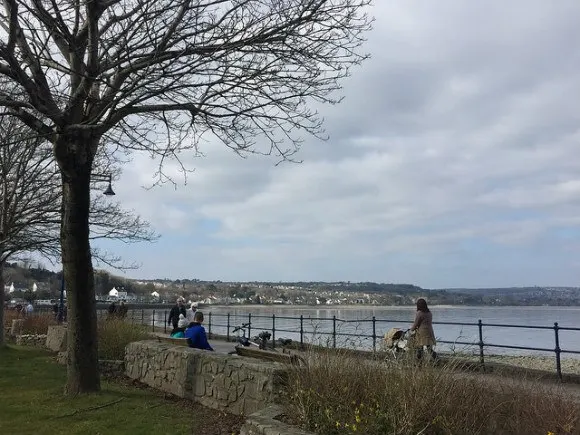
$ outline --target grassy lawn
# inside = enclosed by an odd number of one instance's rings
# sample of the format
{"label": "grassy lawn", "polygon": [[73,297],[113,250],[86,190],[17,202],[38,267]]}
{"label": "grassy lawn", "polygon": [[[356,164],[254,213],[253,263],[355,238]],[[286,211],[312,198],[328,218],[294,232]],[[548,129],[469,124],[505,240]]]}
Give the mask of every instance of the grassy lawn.
{"label": "grassy lawn", "polygon": [[62,393],[67,369],[55,363],[51,355],[39,349],[10,346],[0,350],[0,434],[170,434],[227,434],[238,433],[242,418],[202,407],[185,400],[165,398],[162,394],[150,389],[133,387],[129,382],[102,381],[102,392],[68,399]]}

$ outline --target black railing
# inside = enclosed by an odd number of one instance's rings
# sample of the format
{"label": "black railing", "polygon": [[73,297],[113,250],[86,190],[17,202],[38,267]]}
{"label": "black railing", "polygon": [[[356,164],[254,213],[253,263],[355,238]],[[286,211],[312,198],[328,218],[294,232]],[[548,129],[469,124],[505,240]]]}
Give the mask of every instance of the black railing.
{"label": "black railing", "polygon": [[[336,348],[339,344],[337,340],[341,338],[347,338],[368,339],[372,340],[372,350],[376,353],[378,344],[383,335],[376,332],[385,329],[381,325],[408,324],[408,321],[376,318],[356,320],[346,320],[340,319],[335,316],[324,318],[305,318],[302,314],[298,317],[269,315],[254,315],[250,313],[245,315],[211,313],[207,315],[206,324],[208,333],[211,337],[216,328],[223,328],[226,339],[231,340],[230,333],[232,327],[242,323],[248,323],[247,334],[251,338],[252,328],[271,331],[273,345],[278,333],[289,333],[299,337],[301,347],[305,342],[305,337],[318,335],[329,337],[326,344],[331,347]],[[580,355],[580,350],[566,349],[561,348],[560,335],[562,331],[580,332],[580,327],[560,327],[557,321],[551,326],[524,325],[485,323],[481,319],[474,323],[452,322],[432,322],[436,325],[445,325],[467,327],[477,327],[477,341],[459,341],[437,340],[440,344],[459,345],[478,348],[479,354],[479,361],[482,366],[485,362],[485,348],[495,348],[554,353],[557,377],[562,380],[561,358],[562,354],[569,354]],[[484,328],[512,328],[554,331],[554,348],[549,348],[491,343],[484,341]],[[145,309],[130,310],[126,318],[132,323],[139,322],[144,325],[150,325],[153,331],[159,330],[161,322],[164,333],[168,333],[168,310],[152,310],[151,318],[145,315]],[[366,330],[373,333],[362,333],[355,328],[354,332],[345,332],[340,330],[339,325],[367,325]],[[305,320],[316,321],[317,325],[310,330],[305,327]],[[106,310],[99,310],[98,317],[107,316]],[[297,326],[290,330],[287,323],[292,323]],[[320,328],[320,324],[327,324],[326,328]],[[285,325],[279,326],[282,321]]]}

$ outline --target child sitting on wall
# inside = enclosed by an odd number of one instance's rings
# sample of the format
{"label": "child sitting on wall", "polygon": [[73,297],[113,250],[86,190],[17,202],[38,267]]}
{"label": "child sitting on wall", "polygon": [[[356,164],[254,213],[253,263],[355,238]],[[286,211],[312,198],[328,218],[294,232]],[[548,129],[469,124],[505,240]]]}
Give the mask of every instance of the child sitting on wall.
{"label": "child sitting on wall", "polygon": [[188,325],[188,324],[187,320],[183,314],[179,314],[179,318],[177,328],[176,328],[171,332],[170,337],[175,338],[185,338],[185,331]]}

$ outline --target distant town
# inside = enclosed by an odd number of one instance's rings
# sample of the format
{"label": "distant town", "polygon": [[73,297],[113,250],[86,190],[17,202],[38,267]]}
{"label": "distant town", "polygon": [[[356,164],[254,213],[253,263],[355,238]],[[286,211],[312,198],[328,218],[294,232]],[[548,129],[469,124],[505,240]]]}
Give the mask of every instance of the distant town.
{"label": "distant town", "polygon": [[[515,305],[536,306],[580,306],[580,287],[545,287],[428,289],[409,284],[362,282],[235,282],[207,281],[196,279],[168,279],[140,280],[123,278],[98,269],[95,273],[95,284],[96,300],[104,302],[121,300],[138,303],[174,303],[178,296],[207,305],[259,304],[270,305],[362,305],[397,306],[413,305],[418,297],[427,297],[431,305],[460,305],[473,306],[484,305],[511,306]],[[59,299],[62,285],[62,273],[49,271],[40,265],[10,263],[4,268],[5,300],[13,304],[23,300],[44,304],[53,303]]]}

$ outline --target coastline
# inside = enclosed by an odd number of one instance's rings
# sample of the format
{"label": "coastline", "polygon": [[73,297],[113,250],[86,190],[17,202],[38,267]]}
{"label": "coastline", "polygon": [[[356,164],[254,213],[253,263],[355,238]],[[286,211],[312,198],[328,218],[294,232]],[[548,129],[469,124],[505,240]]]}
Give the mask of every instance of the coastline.
{"label": "coastline", "polygon": [[[332,309],[349,309],[416,309],[415,305],[384,305],[362,304],[311,305],[285,304],[199,304],[202,309],[223,308],[273,309],[279,308],[280,309],[323,309],[327,310]],[[580,306],[560,306],[556,305],[552,306],[526,305],[441,305],[429,304],[430,308],[439,309],[513,309],[521,308],[542,310],[546,308],[568,310],[580,310]],[[164,304],[169,308],[171,308],[171,304]]]}

